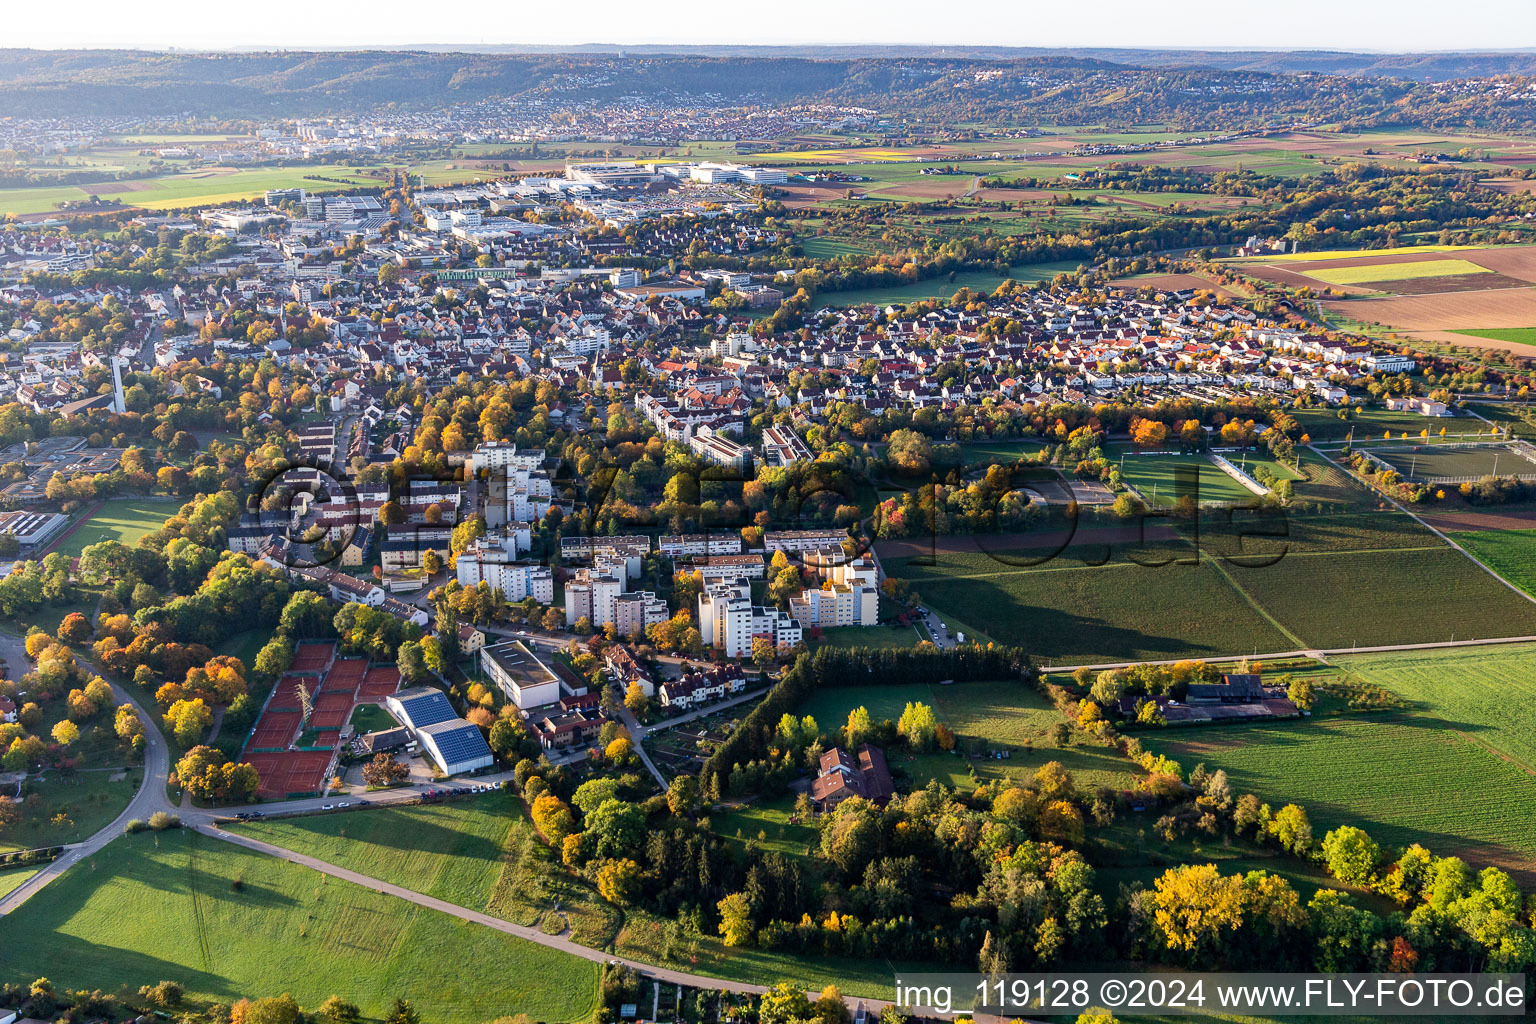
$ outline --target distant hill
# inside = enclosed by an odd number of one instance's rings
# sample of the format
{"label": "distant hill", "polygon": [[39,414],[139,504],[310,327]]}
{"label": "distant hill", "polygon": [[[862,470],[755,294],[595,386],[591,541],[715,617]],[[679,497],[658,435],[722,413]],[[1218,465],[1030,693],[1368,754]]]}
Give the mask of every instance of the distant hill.
{"label": "distant hill", "polygon": [[620,54],[595,46],[519,52],[404,50],[193,52],[0,50],[0,111],[23,118],[85,115],[261,117],[359,112],[389,104],[421,109],[494,98],[537,99],[554,103],[639,97],[657,103],[723,104],[827,102],[951,119],[970,116],[1044,123],[1110,124],[1159,123],[1202,128],[1241,127],[1296,120],[1527,130],[1536,121],[1529,99],[1501,100],[1478,85],[1450,98],[1415,83],[1450,76],[1536,73],[1536,54],[1421,55],[1157,50],[1024,50],[1004,48],[888,48],[635,47]]}

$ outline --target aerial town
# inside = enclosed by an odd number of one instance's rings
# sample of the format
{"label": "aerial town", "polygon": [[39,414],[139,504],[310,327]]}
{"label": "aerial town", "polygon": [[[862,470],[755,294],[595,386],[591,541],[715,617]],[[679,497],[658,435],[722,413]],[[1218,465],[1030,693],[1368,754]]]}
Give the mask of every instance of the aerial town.
{"label": "aerial town", "polygon": [[[1116,1003],[1104,978],[1198,986],[1213,971],[1265,977],[1453,978],[1519,1008],[1536,968],[1536,704],[1536,401],[1536,65],[1528,54],[1263,52],[948,49],[796,52],[19,50],[0,84],[0,787],[0,1024],[575,1024],[899,1024],[951,1020],[1150,1021],[1180,1005]],[[1201,989],[1217,1020],[1281,1012]],[[1098,979],[1067,1002],[1029,986],[1049,977]],[[1407,1001],[1349,1011],[1393,1019]]]}

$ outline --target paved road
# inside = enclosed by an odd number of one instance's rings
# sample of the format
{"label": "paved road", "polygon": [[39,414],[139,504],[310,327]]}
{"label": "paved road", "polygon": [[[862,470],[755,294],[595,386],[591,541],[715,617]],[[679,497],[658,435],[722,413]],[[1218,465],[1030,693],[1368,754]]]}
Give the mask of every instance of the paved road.
{"label": "paved road", "polygon": [[116,684],[111,684],[118,705],[125,703],[133,705],[146,725],[146,745],[143,781],[138,791],[125,809],[108,825],[81,843],[70,845],[60,857],[44,867],[34,876],[0,900],[0,917],[9,914],[73,864],[94,854],[123,833],[123,828],[129,820],[136,818],[147,820],[155,811],[177,812],[167,799],[165,789],[169,773],[169,753],[166,743],[153,718],[128,692]]}

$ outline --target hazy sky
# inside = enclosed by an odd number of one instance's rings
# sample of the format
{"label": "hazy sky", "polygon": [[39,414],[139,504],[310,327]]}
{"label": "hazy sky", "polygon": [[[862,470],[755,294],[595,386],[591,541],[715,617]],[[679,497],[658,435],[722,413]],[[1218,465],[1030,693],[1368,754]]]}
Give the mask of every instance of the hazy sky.
{"label": "hazy sky", "polygon": [[675,4],[660,0],[577,0],[564,4],[427,4],[395,0],[343,3],[325,0],[268,0],[256,5],[188,0],[74,0],[58,5],[17,0],[0,17],[0,47],[312,47],[372,45],[406,47],[416,44],[732,43],[809,44],[900,43],[956,45],[1216,47],[1399,51],[1536,48],[1536,4],[1529,0],[1090,0],[1081,3],[1058,0],[779,0]]}

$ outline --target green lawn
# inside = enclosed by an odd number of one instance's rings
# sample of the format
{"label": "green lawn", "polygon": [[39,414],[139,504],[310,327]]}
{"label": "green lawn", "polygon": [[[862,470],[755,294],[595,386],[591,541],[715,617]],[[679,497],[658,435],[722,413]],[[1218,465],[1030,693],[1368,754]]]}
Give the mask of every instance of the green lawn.
{"label": "green lawn", "polygon": [[140,538],[160,528],[179,509],[177,503],[138,498],[134,499],[114,499],[103,502],[99,509],[56,549],[71,557],[79,556],[84,548],[104,540],[116,540],[128,546],[134,546]]}
{"label": "green lawn", "polygon": [[356,733],[361,734],[393,728],[399,724],[382,706],[375,704],[363,704],[355,708],[349,721]]}
{"label": "green lawn", "polygon": [[1458,854],[1477,864],[1497,864],[1521,873],[1527,882],[1536,875],[1536,819],[1529,811],[1536,803],[1536,777],[1512,761],[1497,756],[1470,733],[1426,713],[1323,718],[1272,724],[1149,733],[1142,737],[1147,747],[1174,757],[1188,769],[1203,761],[1209,770],[1225,769],[1236,792],[1253,792],[1276,807],[1292,801],[1307,807],[1316,836],[1344,823],[1363,827],[1379,843],[1401,847],[1418,841],[1440,855]]}
{"label": "green lawn", "polygon": [[881,624],[868,627],[857,626],[835,627],[822,630],[822,639],[809,644],[813,648],[821,646],[879,648],[910,648],[924,639],[915,628]]}
{"label": "green lawn", "polygon": [[1347,410],[1345,418],[1339,419],[1339,410],[1327,409],[1298,409],[1291,412],[1312,441],[1342,440],[1352,434],[1356,442],[1380,437],[1389,429],[1395,436],[1406,432],[1415,435],[1427,427],[1435,434],[1442,427],[1447,427],[1449,433],[1486,430],[1487,426],[1479,421],[1426,417],[1414,413],[1393,411],[1377,408],[1366,408],[1357,413]]}
{"label": "green lawn", "polygon": [[408,995],[425,1019],[444,1024],[474,1024],[519,1011],[548,1022],[586,1021],[595,1002],[598,965],[331,878],[318,872],[187,831],[126,836],[72,869],[6,919],[7,954],[0,962],[0,980],[21,984],[41,975],[68,980],[71,986],[117,991],[169,979],[180,981],[192,999],[223,1002],[290,992],[308,1009],[334,993],[358,1004],[368,1017],[382,1017],[395,997]]}
{"label": "green lawn", "polygon": [[807,822],[790,823],[789,818],[793,811],[793,799],[784,799],[767,804],[750,804],[739,809],[714,814],[710,821],[711,831],[733,842],[739,833],[743,842],[763,836],[762,847],[799,858],[804,856],[807,847],[815,847],[819,840],[816,828]]}
{"label": "green lawn", "polygon": [[0,897],[6,896],[36,874],[40,868],[33,866],[0,870]]}

